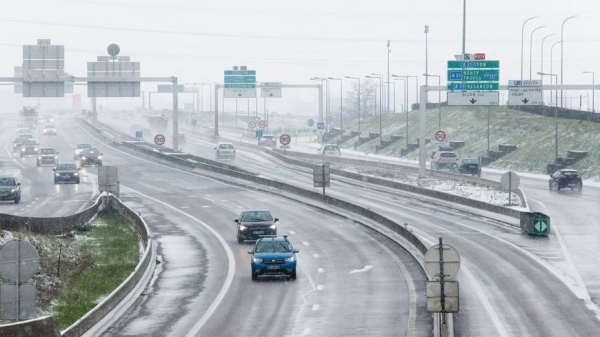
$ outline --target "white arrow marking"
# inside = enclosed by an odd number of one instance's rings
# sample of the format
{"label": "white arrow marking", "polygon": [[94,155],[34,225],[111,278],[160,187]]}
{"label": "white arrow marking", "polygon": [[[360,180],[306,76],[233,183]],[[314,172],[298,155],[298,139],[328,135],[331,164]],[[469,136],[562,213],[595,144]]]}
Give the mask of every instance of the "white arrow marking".
{"label": "white arrow marking", "polygon": [[373,268],[372,267],[371,265],[368,265],[363,268],[364,269],[358,270],[356,269],[351,271],[350,273],[356,273],[365,272]]}
{"label": "white arrow marking", "polygon": [[547,226],[544,222],[540,221],[539,221],[534,224],[534,228],[539,232],[542,232],[546,230]]}

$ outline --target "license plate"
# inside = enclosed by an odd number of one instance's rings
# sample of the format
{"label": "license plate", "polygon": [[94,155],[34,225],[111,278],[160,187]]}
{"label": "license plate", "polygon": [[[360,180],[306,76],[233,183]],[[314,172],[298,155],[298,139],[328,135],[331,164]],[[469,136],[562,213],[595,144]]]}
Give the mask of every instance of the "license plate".
{"label": "license plate", "polygon": [[280,269],[280,267],[278,266],[267,266],[267,269],[273,270]]}
{"label": "license plate", "polygon": [[264,231],[254,231],[253,234],[264,234]]}
{"label": "license plate", "polygon": [[568,186],[570,187],[574,187],[579,186],[577,184],[573,183],[569,183]]}

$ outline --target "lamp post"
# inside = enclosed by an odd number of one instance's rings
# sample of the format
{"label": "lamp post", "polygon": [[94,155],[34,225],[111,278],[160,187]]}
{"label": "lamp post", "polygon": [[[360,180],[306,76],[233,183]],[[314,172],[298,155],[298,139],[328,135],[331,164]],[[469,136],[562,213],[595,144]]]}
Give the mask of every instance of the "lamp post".
{"label": "lamp post", "polygon": [[380,141],[380,145],[382,145],[382,102],[383,84],[383,76],[381,75],[375,74],[371,74],[374,76],[365,76],[368,78],[377,78],[380,82],[380,89],[381,87],[380,94],[380,98],[379,117],[380,130],[379,135]]}
{"label": "lamp post", "polygon": [[[595,112],[595,90],[593,86],[592,91],[592,112]],[[584,74],[592,74],[592,85],[595,85],[595,72],[593,71],[583,71]],[[589,111],[589,106],[588,109]]]}
{"label": "lamp post", "polygon": [[[544,42],[547,38],[552,36],[556,34],[553,34],[555,33],[547,35],[542,39],[541,46],[541,67],[540,72],[543,73],[544,71],[544,50],[543,45],[544,47]],[[544,103],[544,95],[542,95],[542,106]],[[543,76],[540,76],[542,85],[543,85]],[[550,95],[551,97],[551,94]]]}
{"label": "lamp post", "polygon": [[[561,80],[561,85],[563,85],[563,47],[564,43],[563,42],[563,38],[564,34],[563,33],[564,29],[564,25],[568,20],[576,17],[578,15],[574,15],[567,18],[562,22],[561,29],[561,74],[560,72]],[[561,108],[563,105],[563,89],[561,89]]]}
{"label": "lamp post", "polygon": [[[387,84],[388,82],[387,91],[387,112],[389,115],[390,111],[389,107],[390,105],[390,90],[389,86],[390,80],[389,63],[389,59],[391,51],[390,44],[390,40],[387,40]],[[395,111],[395,107],[394,106],[394,109]],[[395,105],[395,101],[394,104]]]}
{"label": "lamp post", "polygon": [[[392,77],[404,78],[408,79],[414,77],[416,81],[416,91],[417,95],[416,99],[416,103],[419,103],[419,95],[418,76],[416,75],[392,75]],[[408,87],[409,83],[407,80],[407,85],[405,91],[406,96],[405,97],[404,111],[410,111],[408,110],[410,103],[409,105],[408,94]]]}
{"label": "lamp post", "polygon": [[[556,165],[557,164],[558,152],[558,106],[555,106],[554,111],[555,109],[555,159],[554,164]],[[548,73],[538,72],[538,75],[544,75],[557,77],[557,74]],[[557,89],[555,93],[557,96],[558,91]],[[556,81],[557,83],[557,79],[556,77]]]}
{"label": "lamp post", "polygon": [[340,82],[340,131],[342,135],[343,133],[343,125],[342,121],[343,115],[343,89],[342,78],[336,78],[330,77],[327,79],[332,80],[339,80]]}
{"label": "lamp post", "polygon": [[530,41],[530,63],[529,68],[530,68],[529,80],[531,80],[532,74],[532,62],[533,44],[533,35],[535,32],[536,31],[545,27],[546,26],[540,26],[536,28],[531,32]]}
{"label": "lamp post", "polygon": [[[209,111],[212,111],[212,100],[211,87],[211,83],[201,83],[201,89],[202,89],[204,85],[208,85],[209,89]],[[203,102],[203,98],[202,96],[201,99],[201,107],[202,111],[204,111]],[[203,92],[202,95],[203,96]]]}
{"label": "lamp post", "polygon": [[[441,130],[441,91],[438,90],[438,106],[439,110],[438,115],[438,130]],[[432,77],[437,77],[438,81],[438,86],[441,86],[441,75],[437,75],[429,74],[426,73],[422,75],[426,77],[426,78],[431,76]]]}
{"label": "lamp post", "polygon": [[533,16],[525,20],[522,25],[522,30],[521,49],[521,78],[519,79],[523,80],[523,54],[524,36],[524,27],[527,22],[533,19],[537,18],[537,16]]}
{"label": "lamp post", "polygon": [[360,138],[361,130],[361,123],[360,125],[361,117],[361,82],[360,78],[356,77],[345,76],[345,78],[358,80],[358,92],[357,96],[358,108],[358,128],[359,136]]}
{"label": "lamp post", "polygon": [[[428,71],[428,39],[429,25],[425,25],[424,31],[426,39],[425,48],[425,72],[427,75]],[[429,78],[425,77],[425,86],[428,86],[428,79]]]}
{"label": "lamp post", "polygon": [[[393,110],[394,114],[396,113],[395,102],[396,91],[395,88],[395,82],[386,82],[388,90],[389,92],[389,87],[393,85],[393,87],[392,91],[393,95],[389,95],[388,98],[388,105],[389,103],[390,96],[393,97],[393,102],[392,107],[393,105]],[[388,109],[388,115],[390,112]],[[389,109],[389,107],[387,108]]]}
{"label": "lamp post", "polygon": [[[561,43],[561,41],[558,41],[551,46],[550,65],[550,73],[553,73],[553,50],[556,45]],[[550,95],[551,101],[551,107],[552,105],[552,90]],[[558,106],[558,102],[556,98],[554,104]],[[552,84],[552,76],[551,78],[551,86]],[[558,84],[558,82],[555,83]],[[557,81],[557,78],[556,79]]]}

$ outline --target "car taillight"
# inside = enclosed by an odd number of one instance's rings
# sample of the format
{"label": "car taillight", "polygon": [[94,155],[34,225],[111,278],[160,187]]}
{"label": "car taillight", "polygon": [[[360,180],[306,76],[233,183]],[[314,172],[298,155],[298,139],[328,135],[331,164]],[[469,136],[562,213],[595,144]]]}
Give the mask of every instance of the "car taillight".
{"label": "car taillight", "polygon": [[457,157],[455,157],[455,161],[458,162],[459,158]]}
{"label": "car taillight", "polygon": [[565,179],[568,178],[564,175],[561,175],[560,174],[559,179]]}
{"label": "car taillight", "polygon": [[582,178],[579,174],[577,177],[577,180],[581,180]]}

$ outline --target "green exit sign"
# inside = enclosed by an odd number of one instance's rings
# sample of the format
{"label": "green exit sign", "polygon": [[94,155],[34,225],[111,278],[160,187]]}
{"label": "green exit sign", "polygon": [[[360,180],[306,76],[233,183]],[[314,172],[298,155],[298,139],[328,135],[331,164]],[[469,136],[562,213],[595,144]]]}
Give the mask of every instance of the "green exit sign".
{"label": "green exit sign", "polygon": [[451,69],[462,68],[475,68],[479,69],[488,68],[499,68],[499,61],[497,60],[491,60],[487,61],[448,61],[448,63],[447,68]]}
{"label": "green exit sign", "polygon": [[491,91],[495,91],[499,90],[499,84],[492,82],[468,83],[452,82],[454,83],[448,83],[447,88],[448,91],[485,91],[487,90]]}

